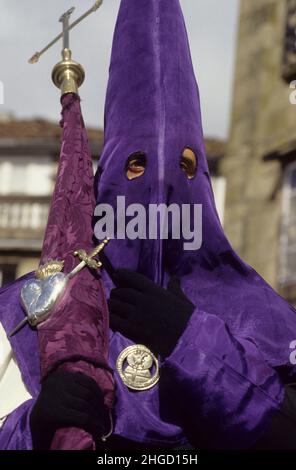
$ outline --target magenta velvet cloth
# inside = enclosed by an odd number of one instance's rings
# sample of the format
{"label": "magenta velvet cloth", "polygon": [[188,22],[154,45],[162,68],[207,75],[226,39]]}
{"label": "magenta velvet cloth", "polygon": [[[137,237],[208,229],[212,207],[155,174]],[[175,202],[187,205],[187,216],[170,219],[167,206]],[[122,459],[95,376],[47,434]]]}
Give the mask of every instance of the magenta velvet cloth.
{"label": "magenta velvet cloth", "polygon": [[[94,378],[104,393],[106,405],[111,408],[113,401],[113,380],[111,370],[108,365],[108,310],[102,285],[97,273],[86,267],[70,281],[65,295],[50,318],[38,328],[41,364],[41,375],[43,379],[56,368],[82,372]],[[41,265],[51,259],[65,260],[64,273],[68,273],[81,261],[72,254],[78,249],[84,249],[89,253],[94,247],[92,240],[92,220],[95,203],[92,162],[85,128],[81,112],[79,97],[73,93],[62,96],[62,116],[63,138],[58,173],[42,250]],[[68,429],[57,431],[52,444],[52,449],[84,449],[93,447],[92,437],[82,430]]]}

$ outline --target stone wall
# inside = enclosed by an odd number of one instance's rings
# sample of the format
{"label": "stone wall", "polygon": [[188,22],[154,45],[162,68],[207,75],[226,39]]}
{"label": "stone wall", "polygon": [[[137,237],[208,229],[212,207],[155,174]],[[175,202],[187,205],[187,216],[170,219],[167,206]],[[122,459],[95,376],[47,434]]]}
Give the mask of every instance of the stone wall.
{"label": "stone wall", "polygon": [[296,107],[291,104],[289,99],[291,92],[290,86],[282,77],[282,63],[287,4],[286,0],[241,0],[240,22],[238,34],[238,44],[230,137],[226,155],[222,163],[221,169],[227,180],[225,223],[225,230],[232,244],[239,254],[261,274],[270,283],[278,289],[279,249],[279,239],[281,227],[282,186],[284,166],[279,159],[266,160],[266,156],[274,152],[296,139]]}

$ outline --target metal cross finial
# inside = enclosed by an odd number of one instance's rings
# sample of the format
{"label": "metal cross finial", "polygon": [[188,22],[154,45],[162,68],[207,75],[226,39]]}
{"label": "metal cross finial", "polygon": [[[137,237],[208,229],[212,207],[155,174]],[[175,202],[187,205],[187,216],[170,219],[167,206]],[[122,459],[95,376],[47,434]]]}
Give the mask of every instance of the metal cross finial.
{"label": "metal cross finial", "polygon": [[75,8],[74,6],[67,11],[60,17],[59,21],[63,23],[63,48],[65,49],[69,49],[69,20],[72,13],[74,12]]}
{"label": "metal cross finial", "polygon": [[66,33],[72,29],[92,13],[98,10],[98,9],[102,4],[104,0],[96,0],[93,6],[83,14],[76,20],[73,23],[69,24],[69,16],[73,13],[74,9],[73,7],[61,16],[60,21],[63,22],[63,32],[56,37],[40,51],[35,53],[29,60],[31,64],[38,62],[39,58],[49,49],[57,42],[62,38],[64,39],[64,46],[66,40],[66,44],[69,39]]}

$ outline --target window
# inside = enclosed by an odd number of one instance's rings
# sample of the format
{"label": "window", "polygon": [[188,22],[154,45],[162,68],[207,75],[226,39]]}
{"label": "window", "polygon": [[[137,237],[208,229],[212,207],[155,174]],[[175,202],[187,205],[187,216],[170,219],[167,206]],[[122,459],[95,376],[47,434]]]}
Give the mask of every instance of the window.
{"label": "window", "polygon": [[296,0],[287,0],[287,15],[285,31],[284,42],[283,65],[283,78],[289,82],[296,79]]}
{"label": "window", "polygon": [[5,264],[1,265],[0,263],[0,287],[4,285],[14,281],[16,277],[16,265],[12,264]]}
{"label": "window", "polygon": [[287,167],[284,180],[283,197],[283,214],[280,244],[280,272],[279,281],[281,285],[296,284],[296,161]]}
{"label": "window", "polygon": [[43,161],[36,161],[29,160],[24,157],[12,157],[8,160],[0,159],[0,195],[5,195],[18,194],[32,196],[46,196],[51,194],[52,188],[52,183],[53,167],[51,161],[47,159],[43,159]]}

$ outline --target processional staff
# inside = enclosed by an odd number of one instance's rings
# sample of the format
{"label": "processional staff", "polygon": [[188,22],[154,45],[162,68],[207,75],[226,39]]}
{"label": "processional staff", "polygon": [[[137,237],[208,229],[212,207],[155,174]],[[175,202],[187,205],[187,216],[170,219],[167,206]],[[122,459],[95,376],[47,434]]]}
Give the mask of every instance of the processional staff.
{"label": "processional staff", "polygon": [[[21,300],[27,315],[13,330],[10,334],[11,337],[22,328],[27,322],[35,326],[47,319],[56,303],[60,298],[69,280],[80,272],[83,268],[88,267],[92,269],[99,269],[103,264],[96,258],[110,240],[106,239],[89,254],[82,250],[75,251],[73,255],[79,257],[81,262],[67,275],[61,273],[64,263],[52,260],[36,271],[36,281],[29,281],[23,286],[21,294]],[[93,12],[97,11],[102,4],[104,0],[96,0],[95,4],[75,21],[70,24],[70,18],[75,8],[73,7],[66,11],[59,19],[63,26],[63,31],[40,51],[35,53],[29,61],[29,63],[36,63],[43,54],[62,38],[63,39],[62,60],[53,68],[52,75],[52,79],[55,85],[61,90],[61,94],[70,93],[78,93],[78,89],[82,84],[85,77],[85,73],[83,67],[78,63],[72,60],[72,53],[70,49],[69,32],[72,29]],[[44,290],[53,280],[55,283],[54,289],[51,289],[51,301],[48,301],[46,307],[39,310],[35,308],[36,290]]]}

